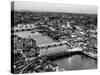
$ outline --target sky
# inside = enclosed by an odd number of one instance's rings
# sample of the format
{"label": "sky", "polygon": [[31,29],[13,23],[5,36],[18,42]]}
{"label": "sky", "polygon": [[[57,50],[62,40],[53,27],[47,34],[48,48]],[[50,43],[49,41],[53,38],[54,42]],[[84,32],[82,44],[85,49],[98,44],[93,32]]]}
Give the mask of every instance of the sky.
{"label": "sky", "polygon": [[50,12],[57,12],[72,13],[76,13],[91,14],[97,14],[97,6],[93,6],[81,5],[76,5],[72,4],[74,5],[70,4],[64,4],[56,3],[58,4],[53,3],[49,3],[39,2],[23,1],[15,1],[14,4],[14,10],[20,11],[24,11],[22,10],[27,11],[35,11]]}

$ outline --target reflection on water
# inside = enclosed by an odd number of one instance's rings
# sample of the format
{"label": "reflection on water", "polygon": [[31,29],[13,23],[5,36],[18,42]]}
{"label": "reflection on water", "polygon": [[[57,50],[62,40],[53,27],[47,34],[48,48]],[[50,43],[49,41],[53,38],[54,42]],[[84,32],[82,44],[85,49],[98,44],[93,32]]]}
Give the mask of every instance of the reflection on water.
{"label": "reflection on water", "polygon": [[[55,63],[62,68],[64,68],[66,70],[72,70],[87,69],[94,69],[97,67],[97,63],[96,60],[93,59],[81,54],[82,55],[78,54],[74,54],[76,55],[73,55],[69,57],[65,57],[57,59],[58,60],[53,60],[54,64]],[[29,35],[31,39],[32,37],[35,41],[36,40],[37,43],[35,44],[40,45],[47,44],[57,42],[53,40],[47,36],[43,36],[43,35],[37,32],[35,33],[30,33],[30,31],[27,31],[23,32],[18,32],[13,34],[16,34],[21,37],[28,38],[29,38]],[[64,48],[61,47],[59,48],[57,49],[58,48],[55,49],[55,48],[48,50],[49,52],[53,50],[54,51],[56,51],[56,49],[58,50],[61,50],[66,48],[66,47],[62,47]],[[67,46],[67,50],[68,48]]]}
{"label": "reflection on water", "polygon": [[82,55],[78,54],[76,54],[69,57],[66,57],[55,60],[53,60],[53,62],[60,66],[60,67],[65,69],[66,70],[74,70],[87,69],[93,69],[97,68],[96,64],[97,66],[96,60],[93,59],[81,54]]}

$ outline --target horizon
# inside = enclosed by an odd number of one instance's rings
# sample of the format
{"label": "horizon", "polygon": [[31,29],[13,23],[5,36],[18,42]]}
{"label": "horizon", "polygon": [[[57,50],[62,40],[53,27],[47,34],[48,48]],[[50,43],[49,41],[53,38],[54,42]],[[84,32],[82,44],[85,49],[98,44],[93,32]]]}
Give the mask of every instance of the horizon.
{"label": "horizon", "polygon": [[[70,4],[67,4],[53,3],[37,2],[25,1],[14,1],[14,11],[22,11],[37,12],[48,12],[63,13],[69,13],[84,14],[96,14],[97,16],[97,6],[93,6],[81,5],[76,5],[72,4],[74,5]],[[11,8],[13,8],[12,6]]]}

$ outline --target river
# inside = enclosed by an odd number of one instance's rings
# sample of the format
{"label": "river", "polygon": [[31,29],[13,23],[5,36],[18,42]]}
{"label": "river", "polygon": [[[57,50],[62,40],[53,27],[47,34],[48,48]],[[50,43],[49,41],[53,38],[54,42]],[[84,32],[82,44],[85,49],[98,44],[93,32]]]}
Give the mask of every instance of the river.
{"label": "river", "polygon": [[[61,68],[64,68],[66,70],[75,70],[90,69],[96,69],[97,67],[97,60],[91,58],[83,54],[75,54],[73,55],[64,57],[54,60],[51,61],[55,63]],[[37,32],[33,33],[32,33],[29,31],[25,31],[23,32],[17,32],[13,34],[16,34],[21,37],[28,38],[29,38],[29,35],[31,39],[32,37],[35,41],[36,39],[36,44],[39,45],[48,44],[58,42],[53,40],[47,36],[41,34]],[[57,50],[68,49],[67,45],[66,47],[59,48],[59,49]],[[52,49],[53,50],[48,50],[49,52],[52,51],[56,51]],[[53,48],[56,49],[58,48]]]}

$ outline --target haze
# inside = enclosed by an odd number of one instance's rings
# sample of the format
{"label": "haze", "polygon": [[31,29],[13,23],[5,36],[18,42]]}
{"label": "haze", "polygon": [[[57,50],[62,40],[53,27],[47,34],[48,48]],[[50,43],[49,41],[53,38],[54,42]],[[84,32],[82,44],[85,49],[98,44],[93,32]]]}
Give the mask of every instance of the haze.
{"label": "haze", "polygon": [[24,11],[22,10],[27,11],[35,11],[39,12],[37,11],[46,12],[64,12],[68,13],[66,12],[71,13],[77,13],[90,14],[97,14],[97,7],[95,6],[91,6],[81,5],[77,5],[63,4],[59,4],[49,3],[45,3],[41,2],[40,4],[40,2],[36,2],[24,1],[15,1],[14,4],[14,10],[20,11]]}

